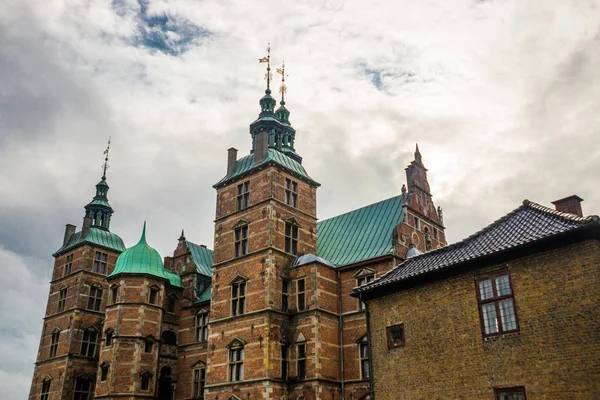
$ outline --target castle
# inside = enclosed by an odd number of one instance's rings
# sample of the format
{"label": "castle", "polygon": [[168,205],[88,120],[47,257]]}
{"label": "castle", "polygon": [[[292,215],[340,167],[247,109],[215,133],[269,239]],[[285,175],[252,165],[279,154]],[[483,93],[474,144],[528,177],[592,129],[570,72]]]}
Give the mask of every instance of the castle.
{"label": "castle", "polygon": [[267,85],[258,119],[250,124],[251,152],[239,159],[235,148],[228,149],[226,176],[214,185],[217,195],[213,250],[187,240],[182,232],[172,256],[162,258],[147,242],[145,225],[138,243],[128,249],[110,227],[113,210],[109,204],[106,168],[91,202],[86,206],[82,229],[67,224],[62,245],[56,252],[46,312],[29,399],[33,400],[142,399],[208,399],[212,400],[287,399],[369,399],[371,378],[365,304],[350,295],[355,287],[365,285],[402,262],[406,256],[442,247],[446,242],[441,210],[434,205],[419,147],[406,171],[407,180],[395,197],[319,222],[316,214],[318,183],[307,173],[295,148],[296,132],[291,124],[283,96],[278,107]]}

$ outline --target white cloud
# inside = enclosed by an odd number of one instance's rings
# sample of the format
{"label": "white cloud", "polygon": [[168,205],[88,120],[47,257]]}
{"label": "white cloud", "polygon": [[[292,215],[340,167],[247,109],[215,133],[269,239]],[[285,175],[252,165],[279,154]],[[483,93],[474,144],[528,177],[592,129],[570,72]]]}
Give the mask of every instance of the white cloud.
{"label": "white cloud", "polygon": [[[0,243],[20,256],[44,257],[45,262],[28,266],[34,274],[45,273],[52,252],[60,245],[65,222],[81,224],[84,206],[92,197],[107,136],[112,136],[109,198],[115,210],[112,227],[130,245],[138,239],[143,220],[148,220],[148,239],[164,255],[171,254],[182,227],[190,240],[211,245],[215,198],[211,185],[225,174],[226,148],[236,146],[243,154],[250,149],[248,126],[258,114],[258,101],[264,89],[262,65],[256,63],[270,40],[276,65],[285,59],[289,74],[287,103],[297,134],[297,148],[309,173],[319,182],[319,217],[325,218],[399,193],[415,142],[420,143],[436,204],[444,207],[448,237],[455,242],[518,206],[524,198],[545,203],[575,192],[585,198],[584,211],[599,213],[600,195],[594,189],[600,164],[597,133],[600,122],[600,55],[600,4],[595,0],[521,2],[516,0],[389,1],[370,8],[365,2],[332,0],[277,3],[262,1],[149,1],[148,18],[170,15],[175,26],[164,27],[166,44],[182,53],[178,55],[150,48],[151,38],[140,42],[141,7],[136,0],[101,2],[78,0],[11,0],[0,5],[0,186]],[[208,34],[196,36],[188,43],[183,38],[194,26]]]}

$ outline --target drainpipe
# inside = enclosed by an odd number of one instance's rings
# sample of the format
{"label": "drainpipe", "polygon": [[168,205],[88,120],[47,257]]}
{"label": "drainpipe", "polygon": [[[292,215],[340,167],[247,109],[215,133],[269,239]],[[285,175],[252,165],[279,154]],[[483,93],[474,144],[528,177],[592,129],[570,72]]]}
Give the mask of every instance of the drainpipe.
{"label": "drainpipe", "polygon": [[[367,338],[369,357],[368,361],[369,365],[369,382],[370,388],[369,388],[371,400],[375,400],[374,388],[373,381],[373,372],[372,355],[371,336],[370,323],[370,319],[369,304],[364,301],[366,314]],[[362,293],[359,293],[359,298],[362,303],[362,299],[363,301]]]}
{"label": "drainpipe", "polygon": [[343,336],[343,312],[342,291],[341,274],[339,270],[337,270],[338,286],[339,312],[339,333],[340,351],[341,373],[341,399],[344,400],[345,398],[345,372],[344,359]]}

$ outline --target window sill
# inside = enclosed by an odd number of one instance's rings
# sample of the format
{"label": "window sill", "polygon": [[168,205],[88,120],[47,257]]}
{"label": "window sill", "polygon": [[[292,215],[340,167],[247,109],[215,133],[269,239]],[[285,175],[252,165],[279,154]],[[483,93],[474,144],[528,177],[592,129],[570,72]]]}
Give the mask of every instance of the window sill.
{"label": "window sill", "polygon": [[511,338],[520,337],[521,333],[520,331],[510,331],[512,332],[507,332],[490,335],[484,336],[483,338],[483,342],[486,343]]}

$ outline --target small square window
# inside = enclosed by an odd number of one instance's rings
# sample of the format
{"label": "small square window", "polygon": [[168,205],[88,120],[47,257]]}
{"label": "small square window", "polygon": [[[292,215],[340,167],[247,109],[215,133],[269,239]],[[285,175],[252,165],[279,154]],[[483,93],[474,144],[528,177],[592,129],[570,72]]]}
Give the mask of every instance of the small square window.
{"label": "small square window", "polygon": [[387,335],[388,349],[400,347],[404,347],[405,345],[404,328],[403,324],[399,324],[393,326],[387,327]]}
{"label": "small square window", "polygon": [[524,387],[513,387],[511,388],[499,388],[494,390],[496,400],[526,400],[525,389]]}
{"label": "small square window", "polygon": [[153,346],[153,342],[150,340],[146,340],[145,343],[144,352],[147,353],[151,353],[152,351]]}
{"label": "small square window", "polygon": [[175,303],[176,305],[175,298],[173,297],[169,297],[168,300],[167,311],[171,313],[174,313],[175,311]]}
{"label": "small square window", "polygon": [[156,304],[157,295],[159,290],[153,289],[150,290],[149,303],[152,304]]}

